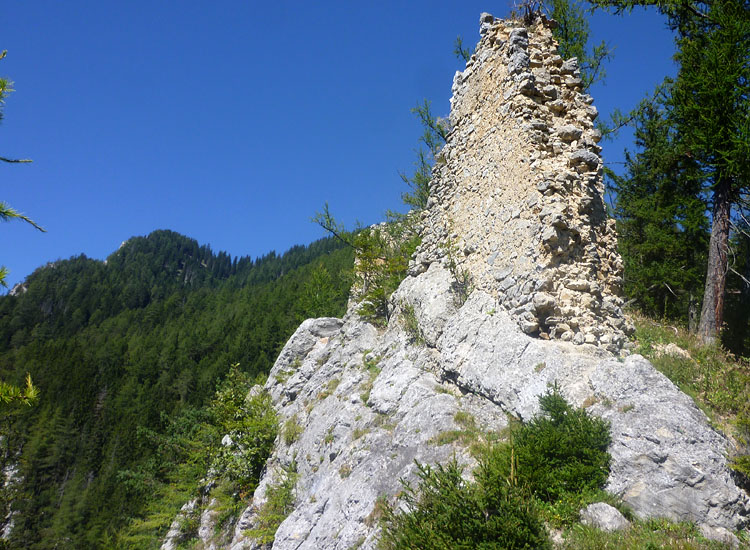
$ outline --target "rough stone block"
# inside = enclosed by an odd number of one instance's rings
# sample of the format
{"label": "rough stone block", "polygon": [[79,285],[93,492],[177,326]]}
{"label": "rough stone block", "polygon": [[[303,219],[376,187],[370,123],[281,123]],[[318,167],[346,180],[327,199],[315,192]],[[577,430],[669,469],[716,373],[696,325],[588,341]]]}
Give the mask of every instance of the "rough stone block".
{"label": "rough stone block", "polygon": [[630,522],[615,508],[608,504],[600,502],[591,504],[584,509],[580,511],[581,521],[583,524],[592,526],[603,531],[610,532],[626,529],[630,526]]}

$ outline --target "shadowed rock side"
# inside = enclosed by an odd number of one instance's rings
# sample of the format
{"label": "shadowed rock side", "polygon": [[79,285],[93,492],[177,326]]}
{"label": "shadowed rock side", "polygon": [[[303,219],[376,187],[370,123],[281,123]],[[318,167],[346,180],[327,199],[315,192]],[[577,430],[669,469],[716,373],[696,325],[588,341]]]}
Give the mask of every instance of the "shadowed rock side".
{"label": "shadowed rock side", "polygon": [[[575,64],[556,57],[550,31],[542,22],[527,31],[482,15],[482,40],[466,71],[456,76],[451,117],[453,129],[438,166],[435,194],[423,216],[425,239],[411,270],[391,299],[395,310],[385,330],[360,320],[353,305],[343,320],[325,318],[305,321],[291,338],[272,369],[267,384],[282,425],[298,425],[296,437],[279,436],[264,477],[234,531],[231,550],[262,548],[246,532],[254,528],[276,473],[296,462],[298,477],[293,510],[277,530],[273,550],[375,549],[378,533],[376,502],[380,494],[391,497],[401,491],[400,478],[416,480],[414,460],[434,464],[456,457],[470,471],[473,462],[462,440],[439,435],[461,429],[456,420],[472,415],[482,431],[497,431],[506,427],[508,413],[527,420],[538,411],[538,397],[554,382],[570,402],[610,421],[612,469],[606,488],[626,501],[641,517],[662,516],[699,523],[706,534],[719,539],[748,524],[750,500],[732,481],[725,457],[731,444],[713,429],[695,404],[639,355],[617,358],[628,330],[619,307],[620,260],[616,253],[614,232],[601,203],[600,165],[590,97],[581,94]],[[466,302],[458,301],[446,243],[458,245],[460,267],[470,272],[476,286]]]}

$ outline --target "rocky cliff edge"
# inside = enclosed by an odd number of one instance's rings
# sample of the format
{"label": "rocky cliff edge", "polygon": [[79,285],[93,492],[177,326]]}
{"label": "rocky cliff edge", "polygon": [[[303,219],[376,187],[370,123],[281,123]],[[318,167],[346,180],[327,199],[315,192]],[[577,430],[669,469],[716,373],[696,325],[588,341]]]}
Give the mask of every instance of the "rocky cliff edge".
{"label": "rocky cliff edge", "polygon": [[417,345],[399,321],[402,310],[398,309],[388,329],[379,331],[352,312],[342,320],[326,318],[305,321],[289,341],[272,370],[266,388],[273,396],[282,424],[291,419],[301,427],[300,437],[288,445],[280,436],[266,474],[237,526],[231,549],[261,548],[243,534],[253,527],[267,487],[280,467],[297,462],[296,506],[277,531],[273,549],[327,549],[376,548],[378,529],[374,511],[379,495],[393,496],[401,490],[400,478],[415,480],[415,460],[433,465],[455,456],[465,465],[473,462],[461,440],[441,444],[440,435],[465,428],[456,419],[473,417],[483,431],[501,431],[507,424],[508,413],[527,420],[538,411],[538,397],[554,382],[570,402],[610,421],[612,468],[606,489],[626,501],[639,517],[661,517],[698,523],[706,534],[719,539],[747,525],[750,503],[746,494],[735,485],[726,464],[727,440],[710,427],[704,414],[665,377],[638,354],[621,359],[597,348],[537,339],[524,334],[493,297],[478,290],[458,309],[450,292],[451,272],[435,263],[424,273],[404,280],[395,297],[401,304],[411,304],[424,331],[424,344]]}
{"label": "rocky cliff edge", "polygon": [[[296,425],[295,437],[280,437],[251,503],[235,527],[230,550],[262,548],[246,534],[256,525],[270,485],[281,470],[294,462],[298,473],[294,509],[277,529],[273,550],[373,549],[378,538],[377,503],[379,496],[393,497],[402,489],[400,479],[415,480],[415,460],[433,465],[455,457],[468,467],[474,462],[460,437],[444,437],[461,431],[470,417],[483,432],[502,431],[510,414],[525,420],[538,412],[538,397],[554,383],[571,403],[610,421],[612,465],[606,490],[620,497],[640,516],[697,522],[706,535],[721,539],[748,525],[750,500],[731,478],[726,459],[731,443],[713,429],[696,405],[640,355],[617,356],[631,330],[620,309],[619,287],[621,268],[611,221],[606,220],[601,201],[601,168],[591,98],[581,91],[576,65],[557,56],[548,21],[525,28],[482,15],[482,39],[465,72],[455,75],[451,117],[452,131],[435,171],[434,194],[422,216],[426,236],[406,278],[391,298],[394,310],[387,327],[381,330],[359,318],[353,305],[343,319],[324,318],[304,321],[283,349],[266,382],[282,425]],[[472,275],[474,290],[462,305],[457,297],[445,245],[450,240],[461,253],[460,265]],[[210,531],[211,514],[204,513],[204,532]]]}

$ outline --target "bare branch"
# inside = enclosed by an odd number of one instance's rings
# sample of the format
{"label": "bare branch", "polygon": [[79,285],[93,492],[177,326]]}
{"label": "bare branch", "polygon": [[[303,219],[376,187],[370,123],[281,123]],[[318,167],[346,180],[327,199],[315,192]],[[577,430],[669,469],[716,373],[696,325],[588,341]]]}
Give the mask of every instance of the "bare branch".
{"label": "bare branch", "polygon": [[666,282],[664,284],[667,289],[668,289],[670,293],[677,298],[678,298],[678,296]]}
{"label": "bare branch", "polygon": [[8,163],[30,163],[33,161],[30,159],[11,159],[4,157],[0,157],[0,161]]}
{"label": "bare branch", "polygon": [[739,277],[745,284],[746,286],[750,287],[750,281],[736,270],[735,269],[730,267],[729,270]]}

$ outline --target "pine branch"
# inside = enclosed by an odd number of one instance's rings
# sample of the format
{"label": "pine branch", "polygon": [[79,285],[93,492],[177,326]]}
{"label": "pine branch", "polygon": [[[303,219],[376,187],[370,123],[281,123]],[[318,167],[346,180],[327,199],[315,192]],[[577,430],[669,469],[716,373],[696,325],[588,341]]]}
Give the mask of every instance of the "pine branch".
{"label": "pine branch", "polygon": [[0,220],[5,221],[9,221],[12,219],[19,219],[28,223],[34,227],[38,230],[42,232],[46,232],[46,230],[40,226],[30,218],[18,212],[5,203],[0,202]]}
{"label": "pine branch", "polygon": [[456,39],[454,43],[454,54],[457,58],[462,60],[467,64],[471,58],[471,51],[463,45],[463,38],[459,35]]}

